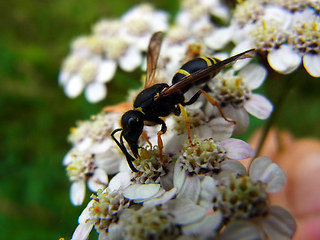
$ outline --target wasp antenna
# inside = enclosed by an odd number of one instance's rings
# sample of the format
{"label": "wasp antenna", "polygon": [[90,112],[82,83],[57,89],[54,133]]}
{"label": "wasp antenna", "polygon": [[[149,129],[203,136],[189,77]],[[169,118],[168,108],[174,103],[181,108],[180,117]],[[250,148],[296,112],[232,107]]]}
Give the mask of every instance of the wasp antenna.
{"label": "wasp antenna", "polygon": [[[119,129],[115,129],[111,134],[111,135],[113,139],[121,150],[126,157],[128,164],[130,168],[133,172],[138,172],[138,171],[134,166],[132,162],[135,160],[127,151],[124,145],[123,140],[123,133],[122,128],[117,128]],[[116,133],[120,131],[122,131],[120,137],[120,143],[114,135]]]}
{"label": "wasp antenna", "polygon": [[254,49],[250,49],[246,51],[239,54],[239,55],[243,55],[238,58],[240,59],[251,58],[255,55],[256,51],[256,49],[252,48]]}

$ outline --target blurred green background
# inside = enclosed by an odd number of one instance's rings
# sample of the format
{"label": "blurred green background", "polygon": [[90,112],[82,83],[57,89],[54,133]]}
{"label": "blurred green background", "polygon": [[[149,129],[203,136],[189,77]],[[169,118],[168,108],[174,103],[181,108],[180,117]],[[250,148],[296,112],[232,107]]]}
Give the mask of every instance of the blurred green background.
{"label": "blurred green background", "polygon": [[[77,225],[77,219],[86,204],[79,207],[72,206],[69,199],[69,182],[62,164],[62,159],[70,147],[66,140],[70,128],[77,120],[88,119],[90,115],[99,112],[106,103],[112,104],[124,99],[127,87],[138,87],[140,77],[138,71],[136,81],[127,81],[132,78],[131,74],[119,72],[116,80],[108,84],[109,93],[106,101],[94,105],[87,102],[82,96],[72,100],[67,98],[58,84],[57,77],[63,58],[68,54],[70,41],[77,36],[90,33],[92,25],[101,18],[117,18],[129,8],[143,1],[121,0],[58,0],[52,1],[42,0],[24,1],[0,1],[0,83],[0,122],[0,239],[57,239],[61,237],[69,239]],[[319,116],[319,99],[320,79],[315,79],[303,74],[303,78],[289,94],[281,109],[278,124],[281,128],[288,129],[297,137],[320,137]],[[278,83],[271,79],[262,90],[273,101],[283,93],[279,91]],[[156,7],[169,11],[172,15],[178,10],[178,1],[158,0],[152,2]],[[253,119],[253,126],[259,126],[264,122]],[[285,83],[291,85],[290,80]]]}

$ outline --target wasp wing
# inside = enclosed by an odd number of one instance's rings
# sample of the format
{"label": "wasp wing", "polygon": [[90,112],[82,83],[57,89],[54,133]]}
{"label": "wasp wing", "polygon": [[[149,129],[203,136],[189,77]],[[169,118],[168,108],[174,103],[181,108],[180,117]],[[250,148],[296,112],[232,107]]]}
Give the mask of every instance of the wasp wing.
{"label": "wasp wing", "polygon": [[124,103],[120,103],[116,105],[108,106],[102,109],[104,110],[101,111],[105,112],[118,113],[124,113],[130,110],[131,108],[132,110],[132,104],[133,106],[132,102],[122,102]]}
{"label": "wasp wing", "polygon": [[157,32],[152,35],[152,36],[149,43],[147,55],[147,73],[145,85],[144,87],[145,89],[154,85],[155,79],[155,74],[160,51],[162,42],[164,36],[164,32]]}
{"label": "wasp wing", "polygon": [[213,75],[213,76],[217,74],[223,69],[231,65],[239,59],[250,58],[254,56],[256,50],[255,49],[251,49],[233,56],[224,60],[217,62],[217,63],[200,70],[196,72],[181,79],[181,81],[180,81],[166,89],[164,89],[159,97],[165,97],[170,95],[174,93],[182,88],[192,84],[201,79],[209,75]]}

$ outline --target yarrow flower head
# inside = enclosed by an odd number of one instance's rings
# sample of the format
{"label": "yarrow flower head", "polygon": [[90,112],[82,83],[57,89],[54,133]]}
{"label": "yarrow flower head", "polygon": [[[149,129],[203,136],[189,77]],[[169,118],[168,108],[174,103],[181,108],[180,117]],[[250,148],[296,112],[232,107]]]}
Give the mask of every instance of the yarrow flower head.
{"label": "yarrow flower head", "polygon": [[162,11],[156,11],[149,5],[143,4],[128,11],[120,20],[104,19],[97,23],[93,28],[93,34],[80,37],[74,40],[71,49],[71,53],[66,57],[59,75],[59,82],[64,88],[65,94],[69,97],[73,98],[79,96],[84,89],[85,95],[88,101],[93,103],[101,101],[107,94],[107,90],[106,83],[112,79],[118,66],[125,71],[131,72],[142,64],[142,51],[145,51],[150,37],[155,31],[164,30],[168,29],[168,17],[166,13]]}
{"label": "yarrow flower head", "polygon": [[104,189],[108,181],[108,174],[113,174],[119,171],[120,165],[123,160],[118,149],[114,147],[114,143],[110,135],[113,130],[118,126],[120,115],[116,113],[109,113],[95,115],[90,120],[78,122],[77,127],[72,128],[69,136],[69,140],[73,145],[70,151],[66,155],[63,162],[66,168],[69,178],[72,183],[70,194],[73,205],[81,205],[85,196],[85,183],[88,182],[89,189],[95,192],[99,189]]}
{"label": "yarrow flower head", "polygon": [[[143,122],[141,130],[125,127],[133,122],[121,119],[120,109],[126,109],[128,104],[114,107],[107,107],[89,120],[77,123],[68,137],[72,147],[63,160],[71,183],[71,197],[73,205],[79,205],[84,201],[86,183],[93,192],[92,199],[79,217],[79,224],[71,239],[87,239],[93,227],[102,239],[218,239],[265,239],[291,238],[296,230],[295,221],[287,210],[270,204],[269,195],[280,190],[285,182],[284,172],[268,158],[262,157],[253,159],[248,171],[240,160],[254,158],[256,154],[250,145],[242,140],[231,138],[232,134],[245,132],[249,124],[249,114],[261,119],[268,119],[274,106],[262,95],[252,92],[264,82],[268,69],[247,59],[242,60],[222,71],[211,79],[200,78],[190,84],[186,93],[179,88],[174,93],[181,93],[181,105],[173,104],[175,116],[163,114],[137,119]],[[144,64],[143,59],[151,35],[158,30],[168,30],[160,50],[152,47],[150,53],[160,51],[159,59],[152,67],[156,68],[155,81],[170,84],[175,73],[185,71],[185,75],[193,75],[184,64],[197,57],[208,56],[224,59],[228,54],[214,52],[232,42],[236,45],[230,55],[255,47],[261,56],[267,56],[270,65],[279,72],[288,73],[297,67],[291,64],[295,59],[282,72],[274,66],[276,60],[270,60],[278,50],[286,48],[298,55],[300,61],[308,62],[308,54],[314,56],[319,52],[314,40],[317,36],[317,19],[300,17],[312,10],[313,17],[317,14],[315,5],[310,2],[303,4],[298,1],[253,1],[239,2],[230,25],[219,28],[213,20],[226,24],[230,16],[229,9],[218,0],[187,0],[182,2],[182,10],[177,15],[174,27],[169,27],[167,21],[168,15],[164,12],[153,9],[150,5],[144,4],[130,10],[118,20],[105,19],[96,24],[91,35],[80,38],[73,43],[71,54],[66,60],[59,79],[68,96],[75,97],[84,90],[89,101],[94,102],[103,99],[106,94],[106,82],[112,79],[118,67],[125,71],[131,71]],[[134,111],[147,116],[143,108],[134,104]],[[207,66],[218,64],[206,61],[204,70],[212,69]],[[159,104],[157,94],[152,103]],[[140,138],[128,139],[135,134]],[[161,130],[151,124],[161,125]],[[251,49],[245,53],[257,52]],[[312,28],[308,23],[313,20]]]}
{"label": "yarrow flower head", "polygon": [[261,235],[266,235],[273,239],[278,239],[284,236],[288,238],[292,238],[296,226],[293,217],[283,208],[276,206],[270,206],[270,202],[268,197],[268,193],[273,193],[279,191],[285,183],[285,176],[282,170],[268,158],[262,157],[254,160],[249,170],[249,174],[247,175],[230,176],[228,180],[224,179],[224,183],[216,187],[219,193],[215,200],[215,206],[218,211],[221,211],[226,222],[240,220],[252,221],[260,226]]}
{"label": "yarrow flower head", "polygon": [[[232,69],[217,75],[209,85],[212,90],[212,96],[221,106],[226,116],[236,121],[234,133],[239,134],[244,132],[247,130],[249,123],[249,118],[247,112],[260,119],[267,119],[271,114],[273,107],[271,102],[265,97],[263,95],[252,93],[252,90],[256,89],[262,84],[266,77],[267,73],[263,66],[255,64],[248,64],[237,73]],[[207,108],[208,112],[214,108]]]}
{"label": "yarrow flower head", "polygon": [[92,199],[82,213],[79,218],[79,225],[75,231],[73,235],[72,239],[87,239],[88,236],[93,226],[102,236],[107,234],[107,230],[111,223],[117,221],[119,212],[123,209],[129,207],[129,200],[122,196],[121,192],[117,191],[110,191],[108,188],[104,191],[98,190],[97,195],[92,195]]}
{"label": "yarrow flower head", "polygon": [[222,48],[231,41],[236,45],[232,52],[234,54],[245,49],[256,48],[262,55],[266,55],[269,64],[274,70],[283,74],[288,74],[299,68],[302,59],[304,67],[309,74],[314,77],[319,77],[320,75],[318,68],[319,58],[319,12],[317,9],[315,1],[260,1],[248,0],[239,2],[235,9],[231,25],[227,27],[223,27],[207,37],[206,42],[209,46],[215,49]]}

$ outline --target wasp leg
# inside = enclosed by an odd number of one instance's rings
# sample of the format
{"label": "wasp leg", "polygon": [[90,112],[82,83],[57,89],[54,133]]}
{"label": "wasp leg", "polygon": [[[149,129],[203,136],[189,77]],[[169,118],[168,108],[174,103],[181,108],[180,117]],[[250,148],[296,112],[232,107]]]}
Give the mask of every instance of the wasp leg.
{"label": "wasp leg", "polygon": [[185,123],[187,129],[188,139],[191,146],[193,146],[192,140],[191,138],[190,123],[186,112],[184,108],[181,104],[178,104],[178,105],[180,108],[181,113]]}
{"label": "wasp leg", "polygon": [[145,131],[142,131],[141,137],[142,136],[143,137],[150,147],[152,150],[152,143],[150,142],[148,137]]}
{"label": "wasp leg", "polygon": [[200,90],[187,102],[182,103],[183,106],[190,105],[194,103],[199,97],[202,93],[206,98],[212,105],[217,107],[222,117],[227,121],[234,124],[237,123],[233,120],[228,119],[224,114],[218,102],[211,97],[208,93],[203,90]]}
{"label": "wasp leg", "polygon": [[161,128],[159,132],[157,134],[158,139],[157,139],[158,141],[158,143],[159,151],[160,160],[163,164],[163,142],[161,138],[161,135],[165,133],[167,131],[167,127],[165,123],[161,118],[157,118],[157,119],[153,121],[158,124],[161,124]]}

